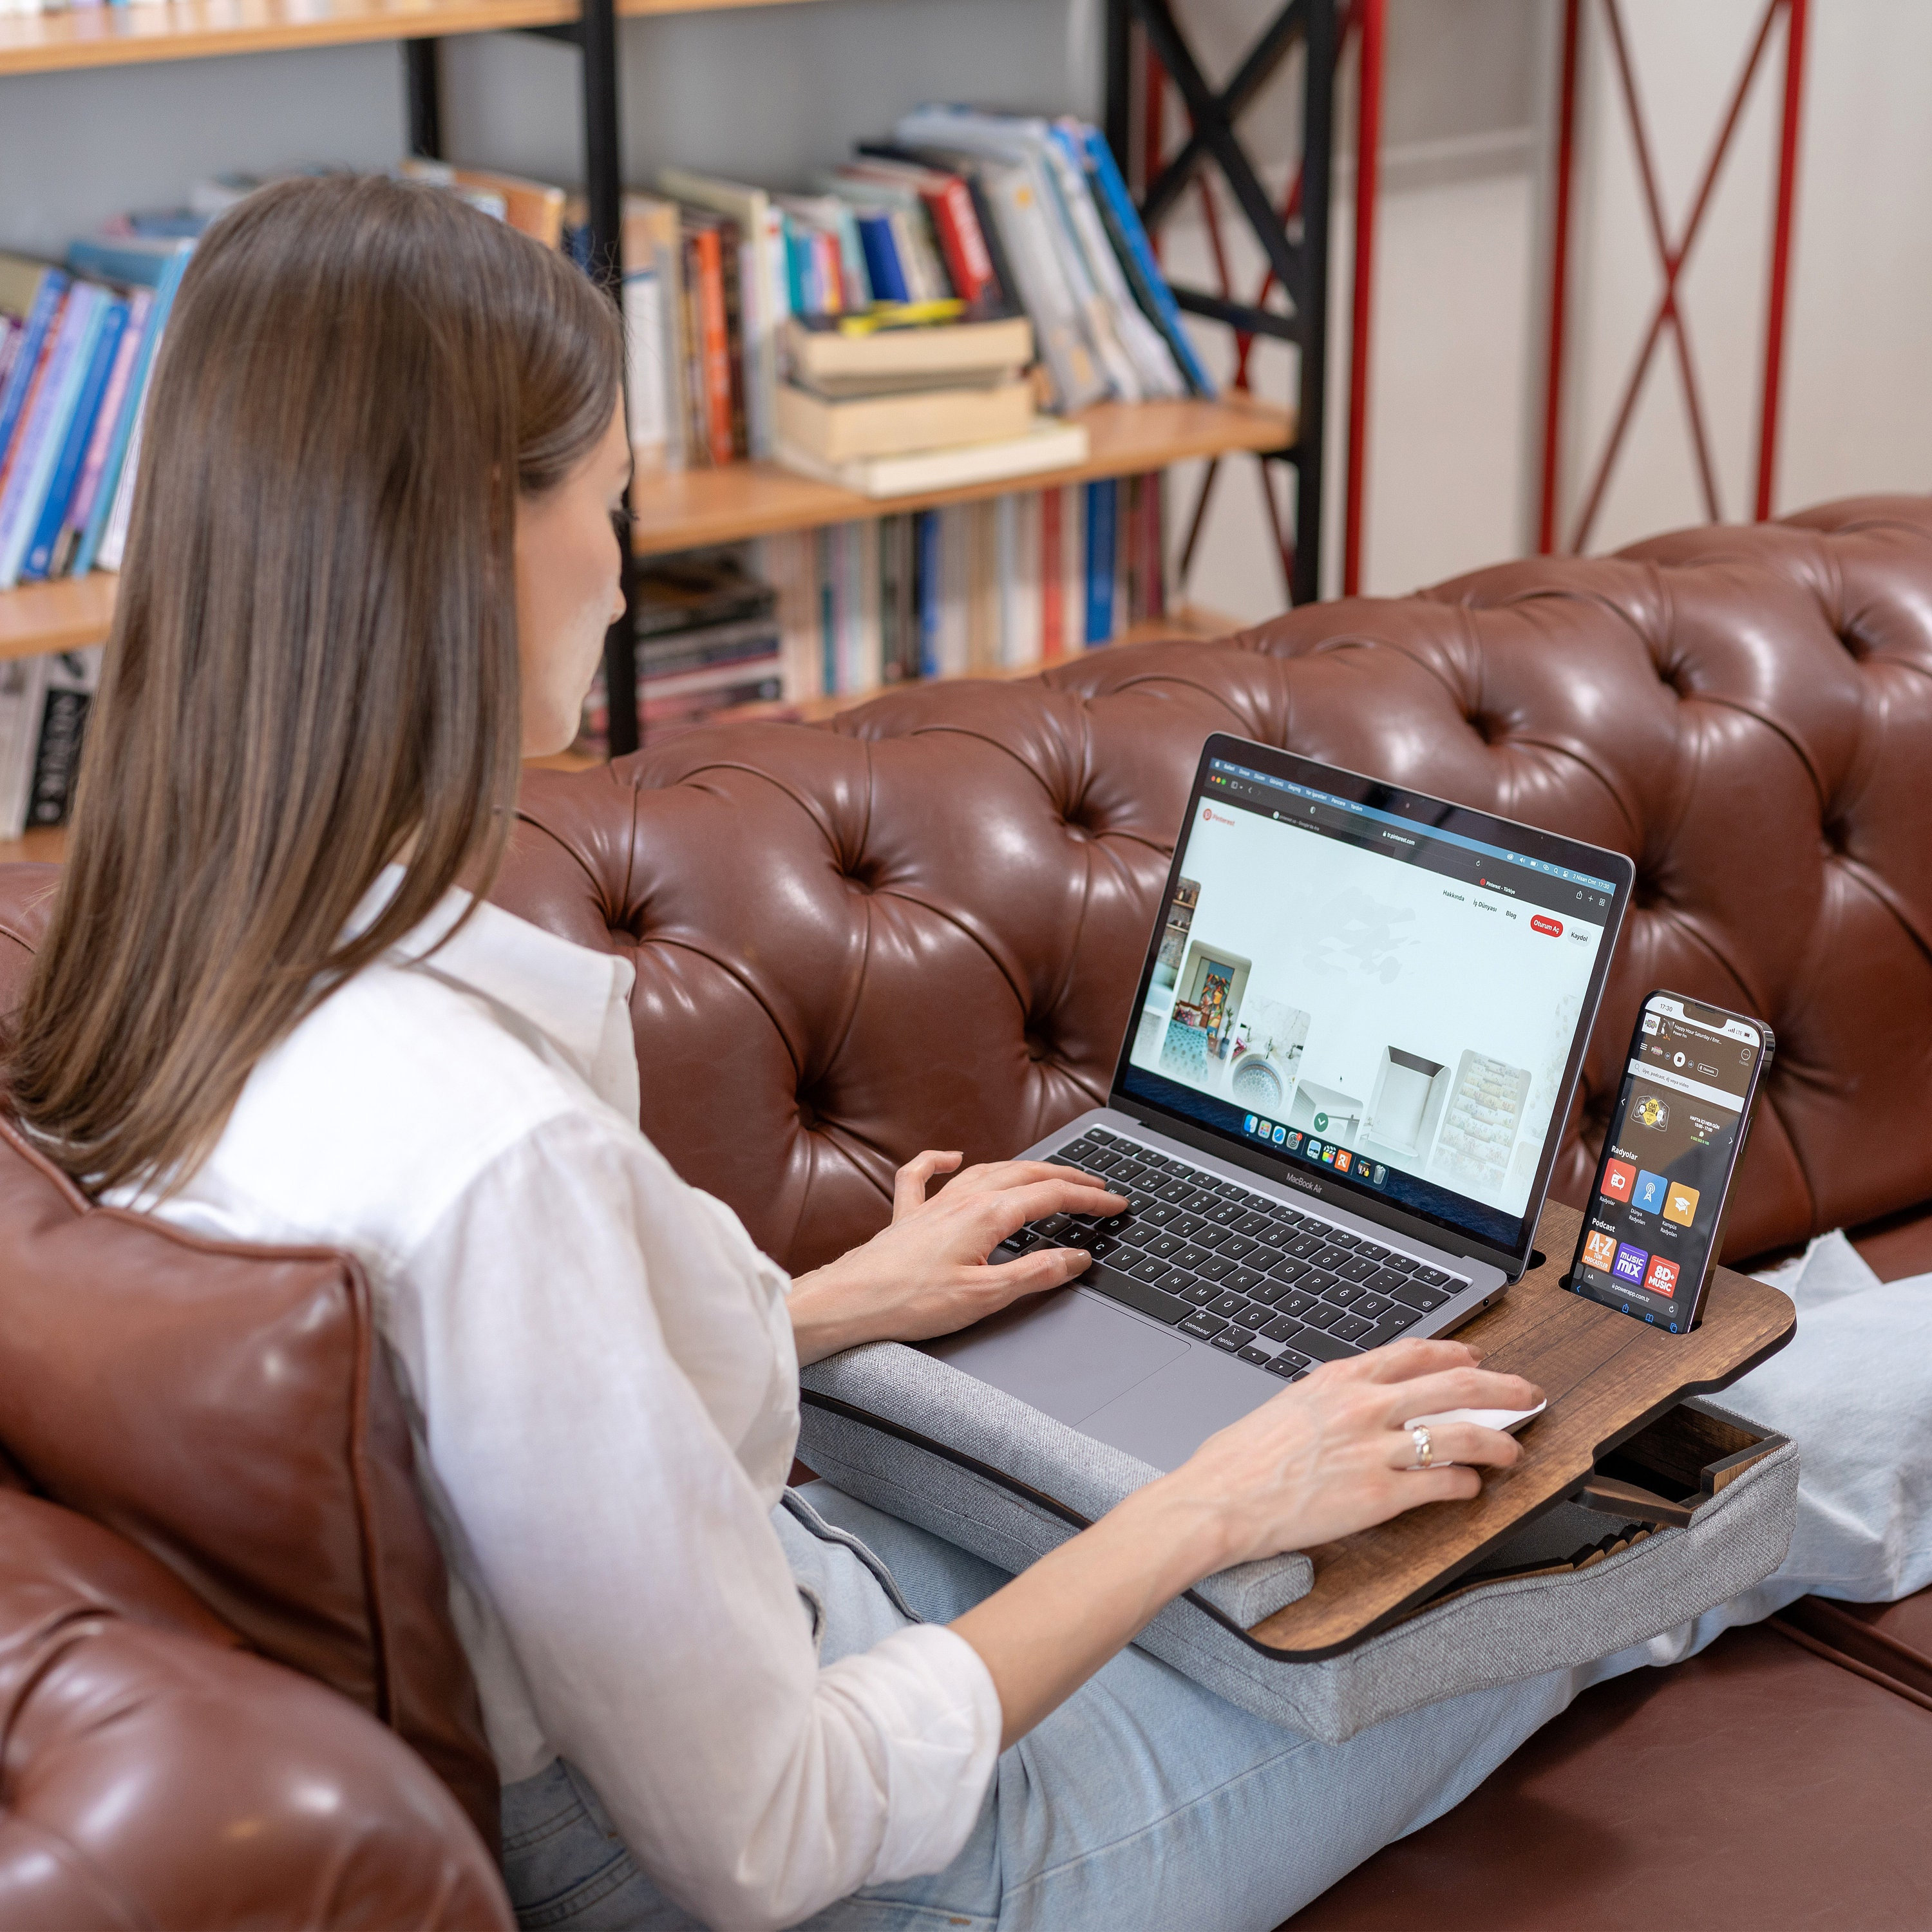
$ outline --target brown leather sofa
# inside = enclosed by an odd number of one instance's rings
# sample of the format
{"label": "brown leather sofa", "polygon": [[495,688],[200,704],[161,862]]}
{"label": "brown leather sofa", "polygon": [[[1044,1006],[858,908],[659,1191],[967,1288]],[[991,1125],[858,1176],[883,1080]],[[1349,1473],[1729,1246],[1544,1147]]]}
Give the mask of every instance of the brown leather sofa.
{"label": "brown leather sofa", "polygon": [[[1555,1190],[1576,1199],[1604,1125],[1619,1048],[1644,991],[1658,984],[1765,1013],[1780,1041],[1731,1223],[1731,1258],[1761,1256],[1844,1224],[1888,1279],[1932,1267],[1932,502],[1840,502],[1768,526],[1684,532],[1604,560],[1513,563],[1408,598],[1315,606],[1226,641],[1096,652],[1032,683],[909,689],[818,730],[756,725],[695,734],[592,775],[533,777],[500,900],[560,932],[634,958],[645,1128],[688,1177],[730,1201],[771,1252],[802,1268],[881,1222],[893,1166],[926,1144],[1004,1154],[1103,1094],[1185,788],[1204,734],[1229,729],[1618,847],[1636,860],[1640,881]],[[338,1257],[214,1250],[85,1204],[12,1138],[0,1165],[0,1926],[506,1924],[487,1850],[494,1790],[358,1270]],[[1932,1594],[1888,1607],[1806,1604],[1684,1665],[1592,1691],[1445,1820],[1378,1856],[1298,1917],[1299,1928],[1732,1924],[1923,1928],[1932,1921],[1932,1858],[1922,1822],[1932,1756]],[[0,869],[0,1012],[34,940],[46,873]]]}

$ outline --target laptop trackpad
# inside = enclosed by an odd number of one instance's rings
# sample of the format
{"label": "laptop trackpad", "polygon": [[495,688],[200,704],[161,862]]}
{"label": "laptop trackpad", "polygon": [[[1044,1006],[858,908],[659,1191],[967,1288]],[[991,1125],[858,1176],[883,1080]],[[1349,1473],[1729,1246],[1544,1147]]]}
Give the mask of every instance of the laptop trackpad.
{"label": "laptop trackpad", "polygon": [[982,1322],[964,1333],[925,1344],[926,1352],[966,1373],[990,1383],[1065,1424],[1073,1426],[1124,1395],[1176,1358],[1192,1352],[1184,1340],[1078,1293],[1060,1292]]}

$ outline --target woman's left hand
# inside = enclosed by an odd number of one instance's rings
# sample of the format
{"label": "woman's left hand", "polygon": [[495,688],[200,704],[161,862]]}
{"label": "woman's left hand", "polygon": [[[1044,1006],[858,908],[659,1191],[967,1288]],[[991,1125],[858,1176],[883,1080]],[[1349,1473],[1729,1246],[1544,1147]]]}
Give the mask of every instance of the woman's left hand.
{"label": "woman's left hand", "polygon": [[1056,1213],[1104,1216],[1123,1211],[1128,1204],[1098,1177],[1045,1162],[1010,1161],[968,1168],[930,1200],[926,1191],[934,1178],[959,1168],[961,1154],[927,1150],[896,1172],[892,1222],[861,1247],[794,1282],[788,1301],[801,1365],[868,1341],[924,1340],[964,1328],[1021,1298],[1066,1285],[1087,1267],[1091,1257],[1078,1248],[1042,1248],[998,1266],[987,1265],[987,1255],[1022,1226]]}

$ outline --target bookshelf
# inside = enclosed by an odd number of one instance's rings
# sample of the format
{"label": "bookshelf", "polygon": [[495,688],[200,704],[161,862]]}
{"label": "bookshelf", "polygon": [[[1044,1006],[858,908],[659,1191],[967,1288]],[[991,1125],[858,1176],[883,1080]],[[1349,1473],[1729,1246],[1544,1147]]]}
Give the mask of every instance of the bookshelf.
{"label": "bookshelf", "polygon": [[634,549],[639,555],[660,554],[750,538],[1159,470],[1180,461],[1242,451],[1277,451],[1293,443],[1295,427],[1292,413],[1237,396],[1222,400],[1102,404],[1079,414],[1090,439],[1089,459],[1077,466],[955,489],[885,499],[863,496],[766,463],[738,463],[715,469],[658,473],[638,478],[632,494]]}
{"label": "bookshelf", "polygon": [[[442,154],[438,47],[442,39],[487,32],[529,32],[572,43],[579,52],[592,272],[616,297],[622,174],[616,24],[620,20],[808,4],[810,0],[164,0],[161,2],[0,17],[0,77],[391,40],[402,47],[408,151],[430,158]],[[1220,400],[1104,405],[1086,413],[1090,458],[1076,468],[896,499],[870,500],[762,462],[644,477],[632,493],[633,552],[644,556],[1077,482],[1160,471],[1181,461],[1246,452],[1293,463],[1302,475],[1297,521],[1312,538],[1316,526],[1322,436],[1318,352],[1306,355],[1300,410],[1270,408],[1239,394]],[[0,592],[0,659],[98,644],[110,630],[116,586],[112,577],[98,574]],[[628,610],[606,643],[615,752],[626,751],[634,670]],[[1118,59],[1129,14],[1146,12],[1146,0],[1107,0],[1108,131],[1120,124],[1126,70]],[[1315,218],[1301,255],[1310,271],[1325,263],[1325,226]],[[1326,98],[1332,60],[1311,68],[1310,99]],[[1261,316],[1258,326],[1280,333],[1282,319]],[[1334,0],[1306,0],[1325,19]],[[1230,320],[1192,297],[1184,305]]]}
{"label": "bookshelf", "polygon": [[[429,40],[484,32],[574,26],[580,16],[578,0],[166,0],[166,4],[107,6],[43,14],[0,17],[0,76],[384,40]],[[800,4],[800,0],[616,0],[616,16],[627,18],[736,9],[755,4]]]}
{"label": "bookshelf", "polygon": [[[765,464],[748,463],[641,478],[633,491],[634,544],[638,555],[661,554],[783,532],[1156,470],[1186,460],[1236,452],[1277,450],[1294,440],[1292,413],[1233,396],[1222,401],[1101,405],[1082,414],[1092,443],[1089,461],[1082,466],[949,491],[886,500],[868,499]],[[111,626],[116,578],[98,572],[85,578],[26,586],[0,595],[0,658],[26,656],[103,641]]]}

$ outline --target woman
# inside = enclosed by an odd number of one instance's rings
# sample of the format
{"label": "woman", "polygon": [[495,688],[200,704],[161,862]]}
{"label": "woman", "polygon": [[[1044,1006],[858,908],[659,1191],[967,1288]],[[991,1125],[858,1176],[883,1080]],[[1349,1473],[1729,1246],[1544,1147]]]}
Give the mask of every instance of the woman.
{"label": "woman", "polygon": [[1478,1486],[1478,1468],[1514,1460],[1510,1438],[1467,1426],[1437,1432],[1451,1466],[1415,1469],[1406,1418],[1458,1406],[1528,1406],[1538,1393],[1452,1342],[1408,1344],[1316,1371],[1015,1580],[821,1486],[780,1502],[797,1426],[796,1365],[863,1340],[934,1336],[1078,1273],[1077,1250],[983,1266],[1004,1234],[1051,1211],[1117,1208],[1099,1181],[1026,1162],[973,1169],[928,1153],[900,1173],[891,1226],[841,1261],[789,1284],[721,1204],[686,1186],[640,1133],[628,969],[482,903],[508,833],[520,758],[566,744],[620,596],[616,517],[628,474],[615,326],[604,299],[562,260],[430,189],[344,178],[265,190],[210,230],[183,284],[152,393],[133,534],[63,888],[11,1056],[19,1113],[85,1187],[221,1238],[338,1245],[368,1270],[502,1780],[507,1875],[529,1924],[890,1925],[1270,1925],[1384,1840],[1453,1802],[1572,1694],[1569,1676],[1429,1710],[1335,1751],[1258,1721],[1124,1645],[1176,1593],[1228,1563],[1312,1544]]}

